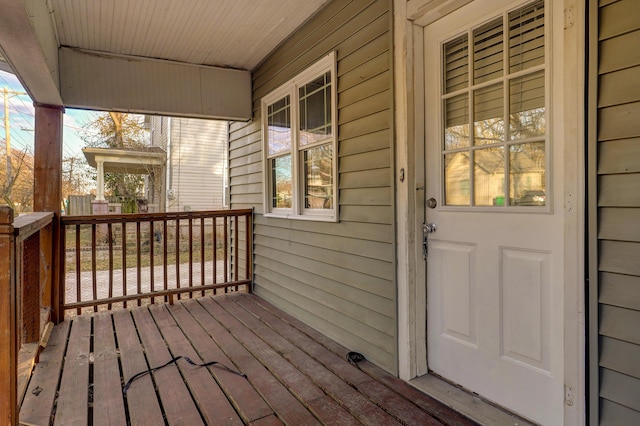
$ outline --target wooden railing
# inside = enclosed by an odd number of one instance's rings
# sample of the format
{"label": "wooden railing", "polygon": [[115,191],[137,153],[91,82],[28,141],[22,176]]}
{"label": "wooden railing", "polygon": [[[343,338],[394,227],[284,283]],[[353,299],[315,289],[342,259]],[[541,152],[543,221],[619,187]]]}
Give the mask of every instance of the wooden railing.
{"label": "wooden railing", "polygon": [[222,291],[251,291],[252,277],[252,252],[253,236],[252,210],[223,210],[219,211],[79,216],[61,216],[59,286],[54,296],[59,311],[69,314],[110,309],[115,306],[125,307],[134,300],[138,306],[143,303],[172,302],[174,298],[189,297]]}
{"label": "wooden railing", "polygon": [[[18,353],[22,345],[30,348],[28,358],[37,357],[37,345],[44,327],[50,316],[53,272],[52,251],[53,225],[53,213],[37,213],[23,214],[14,220],[13,211],[7,206],[0,206],[0,396],[0,424],[17,424],[17,407],[25,386],[18,390]],[[30,370],[32,363],[25,359],[22,363]],[[21,372],[21,376],[26,376],[29,372]]]}

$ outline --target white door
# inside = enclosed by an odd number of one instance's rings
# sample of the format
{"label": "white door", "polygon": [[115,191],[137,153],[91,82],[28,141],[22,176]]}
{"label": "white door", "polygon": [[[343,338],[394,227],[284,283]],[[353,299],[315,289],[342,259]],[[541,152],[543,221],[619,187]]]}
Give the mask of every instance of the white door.
{"label": "white door", "polygon": [[426,222],[436,224],[428,235],[427,276],[427,344],[428,366],[431,371],[527,418],[543,424],[555,425],[563,423],[563,249],[562,170],[558,167],[562,154],[562,139],[554,137],[554,97],[552,89],[550,6],[544,0],[523,2],[497,0],[472,2],[424,28],[425,70],[426,200]]}

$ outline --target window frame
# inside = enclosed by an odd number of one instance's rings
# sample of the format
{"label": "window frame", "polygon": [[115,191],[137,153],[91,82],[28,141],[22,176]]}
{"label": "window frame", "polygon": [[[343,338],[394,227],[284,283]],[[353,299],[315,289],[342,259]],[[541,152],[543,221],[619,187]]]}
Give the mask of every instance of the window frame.
{"label": "window frame", "polygon": [[[334,51],[327,55],[294,77],[266,95],[261,100],[261,120],[263,164],[263,194],[264,216],[271,217],[334,222],[338,221],[337,148],[337,66]],[[330,72],[331,80],[330,86],[331,100],[331,133],[321,141],[302,146],[300,142],[300,103],[299,88],[326,74]],[[319,146],[323,146],[330,144],[332,152],[331,165],[331,185],[332,191],[331,198],[333,209],[315,209],[305,207],[305,182],[303,157],[305,152]],[[286,97],[290,96],[289,110],[291,147],[287,154],[280,153],[269,155],[268,107]],[[272,206],[273,194],[273,184],[271,161],[276,158],[290,154],[291,160],[292,201],[290,208],[278,208]]]}

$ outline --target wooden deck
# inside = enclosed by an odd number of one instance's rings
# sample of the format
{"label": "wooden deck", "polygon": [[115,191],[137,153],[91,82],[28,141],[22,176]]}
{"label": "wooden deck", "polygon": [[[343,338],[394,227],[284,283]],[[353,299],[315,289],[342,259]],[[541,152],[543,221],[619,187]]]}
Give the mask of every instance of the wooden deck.
{"label": "wooden deck", "polygon": [[[182,301],[172,305],[158,305],[79,316],[56,326],[29,383],[20,413],[21,424],[42,425],[52,424],[69,425],[163,425],[235,425],[392,424],[417,425],[471,425],[470,421],[365,360],[353,365],[346,360],[348,350],[308,327],[253,294],[237,294]],[[219,365],[195,367],[182,360],[136,379],[123,397],[123,385],[136,373],[161,365],[178,356],[187,356],[197,363],[217,361],[230,369],[245,373],[243,377]]]}

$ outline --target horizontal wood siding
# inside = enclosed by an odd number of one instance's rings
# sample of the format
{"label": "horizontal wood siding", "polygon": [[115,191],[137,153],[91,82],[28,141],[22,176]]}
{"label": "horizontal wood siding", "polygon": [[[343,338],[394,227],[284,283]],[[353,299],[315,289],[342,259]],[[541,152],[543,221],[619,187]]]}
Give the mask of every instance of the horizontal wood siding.
{"label": "horizontal wood siding", "polygon": [[227,121],[208,120],[188,118],[171,118],[170,130],[171,134],[171,144],[169,165],[170,169],[170,189],[174,190],[175,198],[168,201],[168,211],[205,210],[221,209],[225,207],[225,170],[227,162],[227,148],[228,126]]}
{"label": "horizontal wood siding", "polygon": [[[253,73],[253,120],[245,123],[235,122],[230,125],[230,195],[232,208],[255,207],[255,292],[266,299],[349,348],[358,351],[390,372],[397,373],[397,331],[393,193],[392,64],[391,0],[339,0],[330,3],[263,62]],[[338,125],[339,223],[267,218],[263,216],[262,137],[260,123],[260,99],[332,51],[336,51],[338,76]]]}
{"label": "horizontal wood siding", "polygon": [[599,368],[600,424],[640,424],[640,281],[640,52],[636,47],[640,41],[640,18],[637,1],[633,0],[600,1],[599,15],[598,112],[598,198],[598,254],[599,284],[598,293],[599,311]]}

